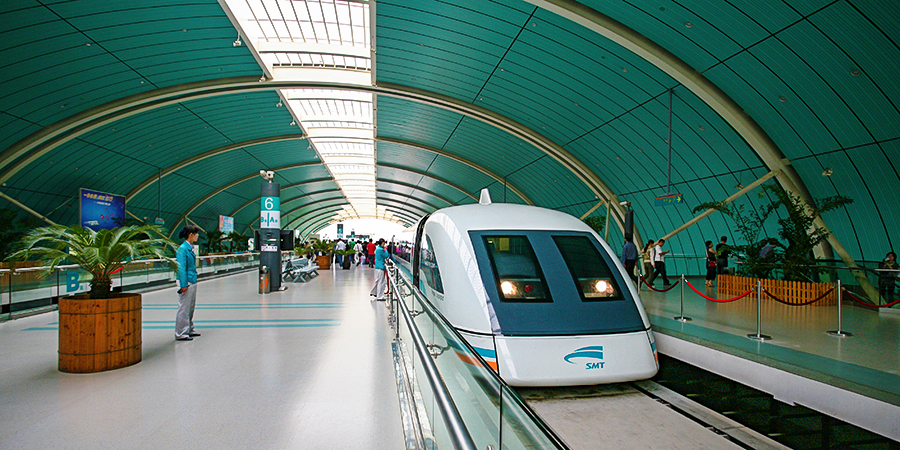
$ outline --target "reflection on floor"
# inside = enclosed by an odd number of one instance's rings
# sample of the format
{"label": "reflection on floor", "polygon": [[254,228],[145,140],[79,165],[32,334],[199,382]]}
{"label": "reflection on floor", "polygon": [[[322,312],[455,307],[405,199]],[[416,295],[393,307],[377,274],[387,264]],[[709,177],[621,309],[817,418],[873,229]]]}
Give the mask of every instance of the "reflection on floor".
{"label": "reflection on floor", "polygon": [[57,371],[57,312],[0,323],[0,448],[376,448],[395,449],[404,447],[390,345],[392,336],[383,303],[371,302],[368,293],[375,276],[371,268],[346,271],[324,271],[309,284],[289,284],[289,291],[258,296],[255,271],[199,283],[195,325],[202,336],[188,342],[174,342],[174,318],[177,300],[173,288],[143,294],[143,362],[127,368],[91,375],[63,374]]}

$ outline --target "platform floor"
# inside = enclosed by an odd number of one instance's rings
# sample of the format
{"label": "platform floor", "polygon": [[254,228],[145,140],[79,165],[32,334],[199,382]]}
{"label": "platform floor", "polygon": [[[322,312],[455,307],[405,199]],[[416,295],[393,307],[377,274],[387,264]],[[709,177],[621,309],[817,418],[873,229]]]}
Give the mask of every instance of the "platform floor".
{"label": "platform floor", "polygon": [[[900,440],[900,311],[878,311],[854,305],[845,299],[842,305],[843,315],[842,331],[851,333],[852,337],[838,338],[825,333],[838,328],[837,306],[788,306],[764,298],[761,307],[761,334],[771,336],[771,340],[762,342],[746,337],[757,332],[757,305],[755,295],[730,303],[719,303],[706,300],[685,285],[684,292],[684,316],[693,319],[684,323],[673,318],[681,314],[681,285],[666,293],[648,291],[645,286],[641,292],[642,300],[660,342],[660,351],[730,378],[737,369],[732,355],[776,370],[761,370],[743,374],[744,379],[734,379],[774,394],[779,400],[799,403],[856,424],[858,419],[870,419],[852,411],[866,411],[865,399],[872,399],[881,412],[881,434]],[[799,392],[805,387],[787,388],[787,377],[778,374],[791,374],[861,396],[849,412],[840,412],[837,398],[809,398],[802,395],[822,396],[825,391],[816,387],[814,393]],[[690,282],[707,295],[716,298],[715,288],[703,288],[703,278],[689,278]],[[681,343],[677,356],[667,345],[672,342]],[[729,358],[709,354],[708,349],[717,350]],[[858,417],[842,417],[838,414],[845,414]],[[656,288],[661,289],[661,281],[657,281]]]}
{"label": "platform floor", "polygon": [[[763,298],[761,313],[761,333],[773,337],[763,343],[747,338],[747,334],[756,334],[757,305],[755,295],[730,303],[715,303],[701,297],[688,287],[684,289],[684,315],[694,320],[683,323],[672,318],[680,315],[681,286],[677,286],[667,293],[651,292],[645,286],[641,292],[642,301],[653,325],[665,331],[691,336],[717,347],[730,347],[743,353],[751,353],[767,360],[775,367],[786,368],[794,367],[809,370],[807,374],[852,390],[895,404],[900,405],[900,311],[879,312],[863,307],[857,307],[847,300],[843,302],[843,331],[851,333],[852,337],[840,338],[828,335],[826,331],[837,330],[837,306],[788,306]],[[707,295],[716,298],[715,289],[704,290],[702,279],[688,278],[690,282]],[[657,282],[655,288],[661,289],[661,282]]]}
{"label": "platform floor", "polygon": [[202,336],[188,342],[174,342],[174,319],[177,303],[174,287],[143,294],[143,361],[132,367],[84,376],[57,372],[57,312],[52,312],[0,323],[0,449],[93,448],[176,448],[199,449],[250,448],[364,449],[404,449],[391,347],[391,335],[384,303],[370,301],[369,290],[374,279],[374,271],[362,269],[351,274],[346,271],[325,271],[308,283],[290,284],[289,291],[258,296],[255,271],[199,283],[195,324]]}

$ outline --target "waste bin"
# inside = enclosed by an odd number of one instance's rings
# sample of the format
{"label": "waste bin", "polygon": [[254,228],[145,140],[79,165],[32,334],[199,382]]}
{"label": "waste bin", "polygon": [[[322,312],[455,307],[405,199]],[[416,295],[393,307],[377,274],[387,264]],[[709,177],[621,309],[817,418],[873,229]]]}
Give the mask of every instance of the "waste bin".
{"label": "waste bin", "polygon": [[266,294],[270,293],[271,289],[270,274],[269,270],[267,266],[261,266],[259,272],[259,294]]}

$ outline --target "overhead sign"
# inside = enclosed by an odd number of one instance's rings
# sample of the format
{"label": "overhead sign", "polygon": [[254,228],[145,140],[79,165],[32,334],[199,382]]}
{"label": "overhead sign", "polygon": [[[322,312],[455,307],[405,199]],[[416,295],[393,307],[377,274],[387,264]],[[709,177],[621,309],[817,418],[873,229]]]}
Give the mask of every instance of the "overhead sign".
{"label": "overhead sign", "polygon": [[234,218],[229,216],[219,215],[219,230],[226,234],[234,231]]}
{"label": "overhead sign", "polygon": [[683,203],[683,196],[679,193],[673,193],[662,196],[655,198],[655,206],[664,206]]}
{"label": "overhead sign", "polygon": [[125,216],[125,197],[81,188],[79,192],[80,223],[82,227],[89,228],[93,230],[116,228],[124,222]]}
{"label": "overhead sign", "polygon": [[269,228],[280,229],[280,197],[261,197],[260,228]]}

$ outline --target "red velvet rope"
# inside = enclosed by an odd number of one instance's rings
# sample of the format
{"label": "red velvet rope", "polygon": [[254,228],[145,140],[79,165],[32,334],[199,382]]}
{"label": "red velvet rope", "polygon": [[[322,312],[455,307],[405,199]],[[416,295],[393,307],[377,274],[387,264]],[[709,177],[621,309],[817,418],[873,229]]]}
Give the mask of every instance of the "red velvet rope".
{"label": "red velvet rope", "polygon": [[836,288],[834,286],[828,290],[818,297],[812,300],[806,302],[798,303],[790,303],[783,300],[777,297],[769,292],[765,289],[762,291],[768,296],[777,302],[791,306],[805,306],[816,302],[822,299],[830,293]]}
{"label": "red velvet rope", "polygon": [[698,294],[710,301],[722,303],[728,302],[732,302],[743,298],[749,295],[753,292],[753,289],[749,290],[740,296],[729,299],[718,299],[710,297],[704,294],[695,288],[689,281],[685,280],[686,284],[694,290]]}
{"label": "red velvet rope", "polygon": [[853,300],[865,306],[877,308],[884,308],[893,306],[900,303],[900,299],[890,303],[882,305],[878,305],[865,302],[861,300],[853,294],[848,290],[844,288],[844,292],[850,296]]}
{"label": "red velvet rope", "polygon": [[676,283],[672,284],[669,288],[661,290],[654,288],[641,274],[641,279],[643,280],[645,285],[650,289],[657,292],[667,292],[673,289],[680,281],[676,281]]}

